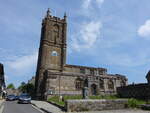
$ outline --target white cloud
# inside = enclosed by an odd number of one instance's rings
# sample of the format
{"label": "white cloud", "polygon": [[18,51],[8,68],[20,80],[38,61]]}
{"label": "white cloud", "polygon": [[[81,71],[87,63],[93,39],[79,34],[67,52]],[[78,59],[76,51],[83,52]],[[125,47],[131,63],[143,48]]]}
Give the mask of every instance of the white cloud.
{"label": "white cloud", "polygon": [[130,55],[127,53],[121,53],[121,52],[117,54],[118,53],[112,53],[110,52],[106,53],[106,57],[105,55],[106,60],[110,65],[128,67],[135,67],[145,65],[150,61],[149,54],[146,53],[141,51],[140,53],[142,54],[137,53],[136,55]]}
{"label": "white cloud", "polygon": [[105,0],[96,0],[97,3],[102,4],[104,1]]}
{"label": "white cloud", "polygon": [[[82,6],[82,7],[86,9],[90,7],[92,2],[92,0],[84,0]],[[105,0],[95,0],[93,1],[97,3],[97,5],[101,5],[104,1]]]}
{"label": "white cloud", "polygon": [[138,30],[138,34],[142,37],[150,37],[150,20],[147,20],[144,25],[140,26],[140,28]]}
{"label": "white cloud", "polygon": [[81,49],[91,48],[95,43],[99,37],[100,35],[100,30],[102,26],[101,22],[97,21],[90,21],[92,22],[82,24],[80,28],[79,33],[78,33],[73,36],[71,44],[73,49],[77,50],[78,51],[83,50]]}
{"label": "white cloud", "polygon": [[38,53],[36,52],[31,55],[29,55],[23,56],[12,61],[7,62],[5,63],[9,66],[8,67],[15,71],[20,73],[25,72],[31,68],[36,65],[38,56]]}
{"label": "white cloud", "polygon": [[85,8],[88,8],[90,4],[91,0],[84,0],[82,5],[84,9]]}

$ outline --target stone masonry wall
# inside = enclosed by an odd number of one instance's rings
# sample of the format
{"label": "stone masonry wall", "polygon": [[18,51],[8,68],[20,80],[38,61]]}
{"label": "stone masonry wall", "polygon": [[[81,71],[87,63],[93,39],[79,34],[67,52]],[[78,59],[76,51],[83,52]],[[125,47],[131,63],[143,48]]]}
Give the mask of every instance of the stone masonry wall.
{"label": "stone masonry wall", "polygon": [[122,109],[126,108],[127,102],[127,100],[125,99],[109,100],[104,100],[106,99],[98,100],[86,99],[84,100],[67,100],[66,103],[65,107],[68,113],[69,112],[73,112],[77,111],[75,112],[82,111],[98,111],[105,110]]}
{"label": "stone masonry wall", "polygon": [[131,98],[146,99],[150,99],[150,85],[149,85],[145,83],[146,84],[135,84],[122,87],[118,87],[117,89],[117,93],[120,97],[127,98]]}

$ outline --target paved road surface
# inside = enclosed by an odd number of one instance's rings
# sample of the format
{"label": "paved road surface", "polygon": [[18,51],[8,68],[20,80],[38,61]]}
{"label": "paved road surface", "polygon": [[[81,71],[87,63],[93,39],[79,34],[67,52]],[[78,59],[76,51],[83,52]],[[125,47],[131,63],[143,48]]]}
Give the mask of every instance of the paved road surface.
{"label": "paved road surface", "polygon": [[7,101],[5,102],[4,103],[4,109],[3,113],[42,113],[31,106],[33,105],[29,104],[19,104],[15,101]]}

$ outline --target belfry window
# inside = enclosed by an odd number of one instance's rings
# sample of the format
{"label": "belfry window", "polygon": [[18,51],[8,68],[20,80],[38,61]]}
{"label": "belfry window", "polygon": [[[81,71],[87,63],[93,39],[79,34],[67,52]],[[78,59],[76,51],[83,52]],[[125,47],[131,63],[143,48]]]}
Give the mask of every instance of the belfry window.
{"label": "belfry window", "polygon": [[54,35],[54,39],[55,43],[58,41],[59,35],[59,26],[58,25],[54,25],[53,30]]}

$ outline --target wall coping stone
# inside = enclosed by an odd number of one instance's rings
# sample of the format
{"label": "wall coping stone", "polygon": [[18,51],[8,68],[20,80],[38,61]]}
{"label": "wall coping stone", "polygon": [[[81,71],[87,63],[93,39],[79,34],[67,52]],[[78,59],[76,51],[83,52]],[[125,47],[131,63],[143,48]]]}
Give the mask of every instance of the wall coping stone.
{"label": "wall coping stone", "polygon": [[127,105],[128,99],[80,99],[78,100],[67,100],[65,103],[65,109],[69,112],[73,112],[77,111],[75,112],[84,111],[97,111],[106,110],[123,109],[127,108]]}

